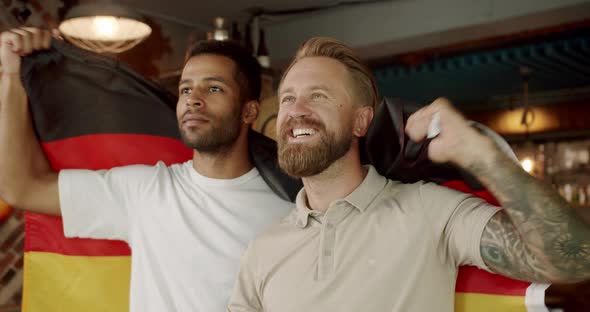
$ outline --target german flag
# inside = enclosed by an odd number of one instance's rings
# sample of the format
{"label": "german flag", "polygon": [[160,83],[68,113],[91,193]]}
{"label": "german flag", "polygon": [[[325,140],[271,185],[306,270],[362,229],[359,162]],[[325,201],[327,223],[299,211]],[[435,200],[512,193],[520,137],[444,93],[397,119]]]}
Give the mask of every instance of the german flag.
{"label": "german flag", "polygon": [[[161,160],[168,164],[186,161],[192,157],[192,152],[179,139],[174,109],[175,97],[116,61],[80,50],[59,42],[53,42],[52,50],[27,57],[23,64],[23,80],[29,96],[34,125],[44,151],[54,170],[82,168],[89,169],[104,169],[133,164],[145,164],[152,165]],[[25,221],[25,252],[24,269],[23,312],[80,311],[127,311],[129,304],[130,250],[126,243],[117,241],[82,239],[68,239],[64,237],[61,218],[27,213]]]}

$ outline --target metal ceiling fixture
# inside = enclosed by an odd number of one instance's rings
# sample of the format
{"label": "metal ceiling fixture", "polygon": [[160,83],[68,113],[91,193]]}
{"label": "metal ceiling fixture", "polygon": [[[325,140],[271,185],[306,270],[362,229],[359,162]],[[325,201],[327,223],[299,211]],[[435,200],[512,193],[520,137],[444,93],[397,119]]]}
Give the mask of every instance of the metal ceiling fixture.
{"label": "metal ceiling fixture", "polygon": [[111,3],[94,3],[90,4],[85,4],[74,7],[66,14],[65,18],[59,26],[59,30],[64,38],[75,45],[84,49],[93,51],[99,53],[119,53],[130,49],[138,44],[148,37],[151,33],[151,27],[147,25],[139,14],[126,7]]}

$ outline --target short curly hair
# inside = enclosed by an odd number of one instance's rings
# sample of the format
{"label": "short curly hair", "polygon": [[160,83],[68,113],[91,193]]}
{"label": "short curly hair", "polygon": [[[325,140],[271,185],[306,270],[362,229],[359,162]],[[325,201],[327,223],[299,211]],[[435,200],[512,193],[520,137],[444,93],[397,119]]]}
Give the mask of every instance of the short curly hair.
{"label": "short curly hair", "polygon": [[222,56],[229,58],[236,64],[237,72],[235,77],[239,84],[240,88],[240,99],[245,102],[253,100],[259,101],[261,92],[261,68],[258,62],[249,51],[237,43],[232,41],[203,40],[197,42],[188,48],[185,58],[185,64],[190,58],[204,54],[210,54]]}

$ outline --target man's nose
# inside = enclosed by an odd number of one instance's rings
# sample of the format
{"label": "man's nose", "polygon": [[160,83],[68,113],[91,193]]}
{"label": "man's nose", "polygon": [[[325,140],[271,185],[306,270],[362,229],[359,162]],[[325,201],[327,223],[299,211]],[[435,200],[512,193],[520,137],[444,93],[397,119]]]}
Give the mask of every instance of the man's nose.
{"label": "man's nose", "polygon": [[187,97],[187,98],[186,102],[187,106],[191,106],[200,107],[204,106],[204,102],[202,98],[199,93],[200,92],[194,91]]}
{"label": "man's nose", "polygon": [[307,116],[311,114],[310,108],[308,104],[310,104],[303,100],[298,99],[292,106],[288,113],[288,116],[294,118],[298,118]]}

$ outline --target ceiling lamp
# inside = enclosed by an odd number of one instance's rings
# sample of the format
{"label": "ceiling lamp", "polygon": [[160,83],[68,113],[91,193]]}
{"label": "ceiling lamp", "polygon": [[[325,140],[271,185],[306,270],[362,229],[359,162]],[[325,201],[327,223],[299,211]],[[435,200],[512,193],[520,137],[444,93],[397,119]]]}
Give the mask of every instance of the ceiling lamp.
{"label": "ceiling lamp", "polygon": [[91,4],[85,4],[74,7],[67,13],[65,18],[59,26],[59,30],[62,36],[70,42],[81,48],[99,53],[119,53],[130,49],[140,43],[150,35],[151,29],[142,19],[140,15],[125,7],[111,3],[95,3]]}

